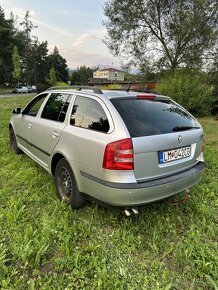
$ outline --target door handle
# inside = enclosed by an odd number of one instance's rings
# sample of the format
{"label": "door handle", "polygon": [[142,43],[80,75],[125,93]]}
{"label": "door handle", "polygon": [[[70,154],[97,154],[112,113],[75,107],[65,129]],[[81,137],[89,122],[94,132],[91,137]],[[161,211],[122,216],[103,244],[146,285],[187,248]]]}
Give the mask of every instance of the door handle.
{"label": "door handle", "polygon": [[52,135],[55,139],[55,137],[59,137],[59,135],[57,131],[53,131]]}
{"label": "door handle", "polygon": [[30,123],[28,123],[28,128],[32,128],[32,124]]}

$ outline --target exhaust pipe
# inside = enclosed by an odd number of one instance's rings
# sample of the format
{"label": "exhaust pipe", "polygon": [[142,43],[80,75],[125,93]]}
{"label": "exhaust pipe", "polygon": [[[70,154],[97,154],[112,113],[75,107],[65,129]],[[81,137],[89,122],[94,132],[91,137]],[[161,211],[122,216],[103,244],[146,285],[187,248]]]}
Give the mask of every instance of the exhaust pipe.
{"label": "exhaust pipe", "polygon": [[131,214],[130,211],[127,209],[126,210],[125,208],[124,213],[128,218]]}
{"label": "exhaust pipe", "polygon": [[132,212],[136,215],[139,213],[137,209],[133,208],[131,208]]}
{"label": "exhaust pipe", "polygon": [[129,208],[131,209],[124,209],[124,213],[127,217],[131,216],[131,213],[134,213],[132,214],[137,215],[139,213],[137,209],[133,208]]}

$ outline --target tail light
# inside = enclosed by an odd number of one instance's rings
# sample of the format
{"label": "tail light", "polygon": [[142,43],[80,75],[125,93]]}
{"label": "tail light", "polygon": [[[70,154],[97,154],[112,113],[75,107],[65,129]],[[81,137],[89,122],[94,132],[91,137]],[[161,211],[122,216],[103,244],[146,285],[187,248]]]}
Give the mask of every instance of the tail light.
{"label": "tail light", "polygon": [[128,139],[124,139],[107,144],[106,148],[105,149],[103,163],[103,168],[113,170],[132,170],[135,168],[134,167],[133,147],[131,138],[126,138]]}
{"label": "tail light", "polygon": [[141,95],[137,95],[137,99],[141,99],[154,100],[156,97],[156,95],[152,95],[150,94],[148,95],[145,94]]}
{"label": "tail light", "polygon": [[203,141],[203,142],[200,155],[198,156],[196,160],[203,162],[204,162],[204,155],[205,141]]}

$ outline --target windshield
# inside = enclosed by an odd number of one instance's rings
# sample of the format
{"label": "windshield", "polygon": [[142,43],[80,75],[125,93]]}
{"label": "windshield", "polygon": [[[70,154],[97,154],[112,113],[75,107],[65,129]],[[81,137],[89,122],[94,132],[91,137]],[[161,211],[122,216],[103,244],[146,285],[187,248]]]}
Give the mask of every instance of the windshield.
{"label": "windshield", "polygon": [[111,101],[119,113],[126,125],[131,137],[137,137],[154,135],[172,133],[178,131],[187,130],[185,131],[200,128],[200,124],[186,111],[175,103],[171,101],[164,101],[156,100],[152,101],[144,99],[112,99]]}

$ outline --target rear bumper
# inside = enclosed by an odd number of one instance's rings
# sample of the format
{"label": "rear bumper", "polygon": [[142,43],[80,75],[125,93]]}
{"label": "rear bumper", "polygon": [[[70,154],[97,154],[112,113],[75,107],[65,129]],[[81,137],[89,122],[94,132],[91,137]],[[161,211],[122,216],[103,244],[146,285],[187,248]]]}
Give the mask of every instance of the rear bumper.
{"label": "rear bumper", "polygon": [[95,177],[84,172],[80,172],[83,177],[83,183],[85,187],[85,193],[86,193],[94,198],[111,205],[120,206],[137,206],[167,198],[188,188],[192,186],[198,182],[201,178],[204,170],[205,164],[204,162],[200,162],[193,167],[187,170],[180,173],[163,178],[158,179],[150,181],[143,182],[127,183],[121,183],[106,181]]}

